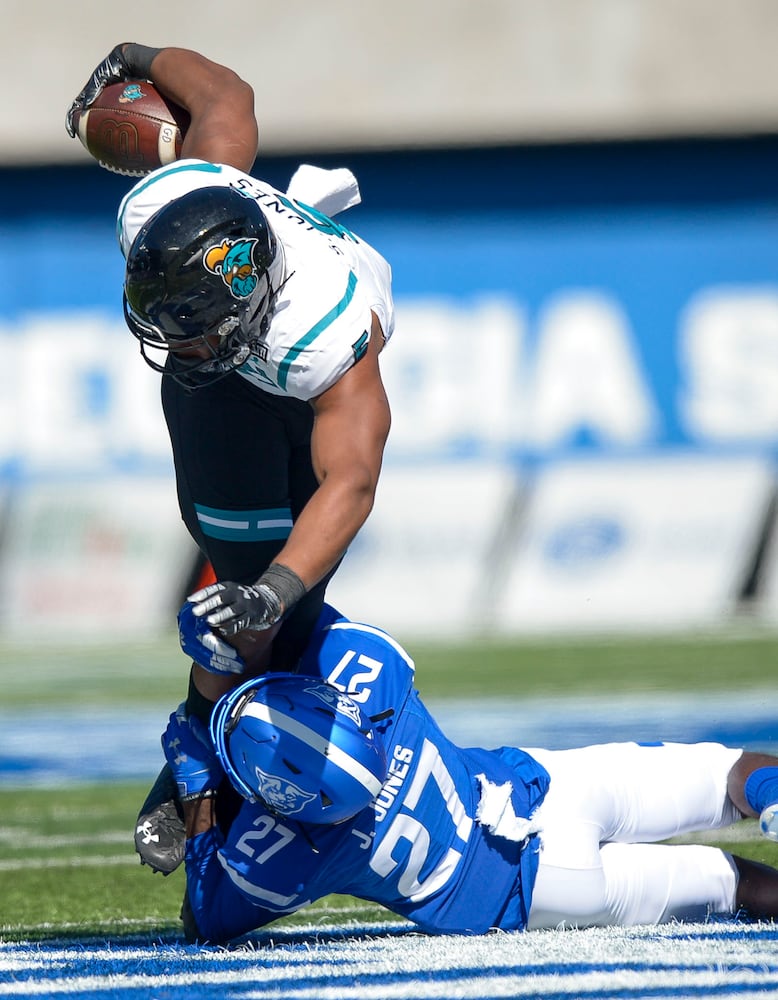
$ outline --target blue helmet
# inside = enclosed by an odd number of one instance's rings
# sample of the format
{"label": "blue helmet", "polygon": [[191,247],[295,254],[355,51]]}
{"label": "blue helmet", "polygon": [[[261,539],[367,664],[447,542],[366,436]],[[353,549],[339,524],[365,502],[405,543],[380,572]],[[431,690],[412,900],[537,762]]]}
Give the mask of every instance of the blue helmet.
{"label": "blue helmet", "polygon": [[295,674],[273,673],[246,682],[225,695],[215,707],[210,724],[212,739],[223,769],[236,790],[249,801],[262,801],[271,811],[307,823],[334,824],[352,817],[375,800],[387,775],[387,757],[356,702],[320,678]]}

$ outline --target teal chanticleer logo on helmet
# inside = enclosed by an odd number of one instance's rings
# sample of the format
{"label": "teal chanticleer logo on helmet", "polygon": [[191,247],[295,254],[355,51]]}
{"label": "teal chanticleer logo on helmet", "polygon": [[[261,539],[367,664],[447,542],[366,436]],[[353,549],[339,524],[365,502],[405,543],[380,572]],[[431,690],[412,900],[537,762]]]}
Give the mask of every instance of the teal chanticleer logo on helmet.
{"label": "teal chanticleer logo on helmet", "polygon": [[205,250],[203,257],[203,266],[211,273],[220,275],[234,297],[238,299],[248,298],[256,288],[258,280],[257,269],[253,259],[253,250],[258,241],[255,237],[235,240],[225,239]]}

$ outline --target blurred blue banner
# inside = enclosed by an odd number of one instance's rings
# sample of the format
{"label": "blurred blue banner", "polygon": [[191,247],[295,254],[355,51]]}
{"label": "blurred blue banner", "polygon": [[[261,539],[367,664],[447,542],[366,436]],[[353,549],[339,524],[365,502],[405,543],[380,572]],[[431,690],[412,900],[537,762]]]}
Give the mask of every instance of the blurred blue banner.
{"label": "blurred blue banner", "polygon": [[[348,215],[349,225],[376,245],[393,264],[398,312],[397,331],[383,361],[395,418],[388,459],[409,460],[449,456],[541,461],[579,454],[638,454],[668,447],[770,454],[778,441],[778,278],[774,249],[778,242],[778,201],[745,199],[612,200],[580,197],[534,205],[516,197],[503,170],[502,187],[486,188],[487,170],[464,191],[453,182],[457,172],[449,165],[438,202],[424,208],[434,173],[430,168],[406,207],[387,210],[385,191],[368,170],[375,197]],[[115,209],[129,182],[88,169],[72,178],[59,215],[38,211],[34,200],[11,211],[9,190],[0,229],[0,345],[6,362],[0,374],[0,477],[10,482],[30,476],[88,474],[111,471],[169,472],[157,401],[157,380],[142,363],[121,317],[122,260],[114,236]]]}
{"label": "blurred blue banner", "polygon": [[[770,143],[485,151],[311,159],[322,165],[349,165],[360,180],[364,204],[342,218],[392,263],[398,324],[381,362],[394,414],[377,507],[336,578],[349,610],[393,627],[515,629],[705,623],[732,611],[759,575],[769,582],[770,615],[778,617],[778,567],[766,572],[761,556],[770,530],[778,420],[778,144]],[[144,364],[122,318],[122,260],[114,235],[115,209],[131,183],[95,168],[78,171],[10,171],[0,196],[0,500],[21,497],[5,527],[15,544],[5,552],[6,620],[25,620],[40,605],[49,616],[91,558],[100,573],[131,579],[144,565],[136,538],[137,512],[153,502],[164,538],[177,519],[172,482],[164,515],[152,481],[173,478],[157,376]],[[58,577],[40,544],[42,524],[78,541],[78,555],[62,559]],[[407,567],[422,539],[427,548],[415,600],[407,590]],[[105,527],[78,483],[105,484]],[[283,189],[295,164],[277,161],[263,175]],[[124,621],[141,620],[148,610],[129,593],[122,598]],[[113,564],[107,570],[105,537],[114,529]],[[455,593],[432,608],[425,595]],[[184,566],[167,582],[174,595]],[[61,605],[59,617],[72,622],[74,611]]]}

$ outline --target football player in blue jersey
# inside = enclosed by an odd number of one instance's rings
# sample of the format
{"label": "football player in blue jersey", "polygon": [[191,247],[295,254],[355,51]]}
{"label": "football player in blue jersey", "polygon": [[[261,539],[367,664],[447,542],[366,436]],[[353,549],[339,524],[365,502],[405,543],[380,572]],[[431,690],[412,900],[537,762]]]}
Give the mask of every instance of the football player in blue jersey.
{"label": "football player in blue jersey", "polygon": [[[220,631],[211,635],[214,664],[231,667],[233,674],[197,678],[200,666],[193,664],[187,709],[207,723],[215,700],[230,687],[245,666],[264,662],[270,629],[280,622],[272,647],[274,669],[287,669],[298,657],[322,608],[326,584],[372,508],[391,416],[377,359],[395,327],[390,266],[375,249],[331,216],[360,202],[357,182],[348,169],[330,171],[304,165],[283,192],[249,174],[257,155],[258,131],[252,87],[231,70],[189,49],[122,43],[98,65],[68,111],[65,124],[72,137],[106,84],[149,79],[164,96],[188,110],[191,120],[183,141],[182,158],[145,176],[128,191],[119,208],[116,233],[125,259],[124,314],[144,358],[161,375],[161,396],[173,452],[178,497],[183,520],[217,579],[194,595],[196,611]],[[135,845],[143,861],[166,875],[180,864],[183,832],[172,796],[175,790],[166,768],[139,813]]]}
{"label": "football player in blue jersey", "polygon": [[[188,939],[225,943],[334,892],[378,902],[430,933],[470,933],[543,927],[647,924],[741,912],[753,918],[778,917],[778,871],[707,845],[658,843],[673,836],[720,828],[748,816],[760,816],[766,836],[777,836],[772,819],[778,797],[778,758],[713,743],[644,745],[623,743],[553,751],[535,748],[461,748],[446,738],[414,689],[414,662],[399,644],[379,628],[350,621],[326,605],[295,673],[269,673],[244,681],[219,701],[208,728],[182,707],[170,717],[162,746],[177,782],[185,814],[187,893],[184,921]],[[225,776],[241,796],[242,808],[228,826],[218,819],[218,802]],[[194,651],[206,632],[186,605],[181,614],[182,630]]]}

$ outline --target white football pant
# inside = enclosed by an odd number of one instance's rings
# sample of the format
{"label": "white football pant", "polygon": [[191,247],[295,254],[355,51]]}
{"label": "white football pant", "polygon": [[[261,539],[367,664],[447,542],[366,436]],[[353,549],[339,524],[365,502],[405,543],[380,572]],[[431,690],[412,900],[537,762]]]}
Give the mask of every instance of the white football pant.
{"label": "white football pant", "polygon": [[737,874],[730,856],[717,848],[698,845],[666,845],[655,843],[679,835],[726,826],[742,818],[727,794],[727,776],[743,751],[712,743],[642,746],[636,743],[615,743],[568,750],[528,749],[552,777],[546,798],[534,815],[541,829],[540,863],[529,916],[529,928],[573,926],[654,924],[676,919],[704,919],[708,913],[734,913]]}

